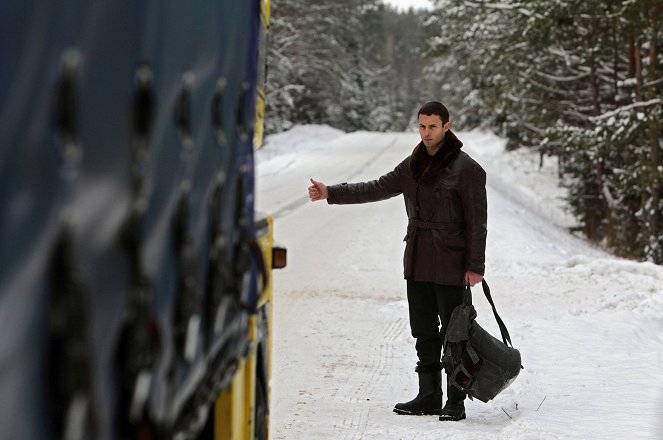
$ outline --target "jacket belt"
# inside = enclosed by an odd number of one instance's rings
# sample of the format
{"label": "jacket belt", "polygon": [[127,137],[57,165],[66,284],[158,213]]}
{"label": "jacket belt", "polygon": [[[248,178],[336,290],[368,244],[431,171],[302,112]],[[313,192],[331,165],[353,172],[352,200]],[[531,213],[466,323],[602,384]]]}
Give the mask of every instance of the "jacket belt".
{"label": "jacket belt", "polygon": [[431,229],[451,231],[462,231],[464,227],[464,223],[460,222],[428,222],[415,219],[409,219],[408,227],[414,227],[418,229]]}

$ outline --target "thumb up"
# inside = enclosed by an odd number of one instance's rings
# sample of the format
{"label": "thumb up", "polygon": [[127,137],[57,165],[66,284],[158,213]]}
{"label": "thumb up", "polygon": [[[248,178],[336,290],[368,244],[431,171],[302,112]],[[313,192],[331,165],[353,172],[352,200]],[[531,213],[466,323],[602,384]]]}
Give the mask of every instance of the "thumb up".
{"label": "thumb up", "polygon": [[328,193],[327,186],[323,183],[315,180],[311,177],[310,181],[312,185],[308,187],[308,193],[309,197],[312,202],[327,199]]}

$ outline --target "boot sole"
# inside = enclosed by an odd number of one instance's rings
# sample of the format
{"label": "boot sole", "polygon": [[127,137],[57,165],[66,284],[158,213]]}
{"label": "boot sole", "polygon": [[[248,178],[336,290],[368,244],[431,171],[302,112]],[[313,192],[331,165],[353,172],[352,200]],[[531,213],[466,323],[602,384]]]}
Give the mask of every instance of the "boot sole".
{"label": "boot sole", "polygon": [[465,419],[466,419],[466,415],[464,412],[462,415],[458,416],[445,415],[441,415],[440,414],[439,421],[459,421]]}
{"label": "boot sole", "polygon": [[427,415],[439,415],[441,410],[441,407],[440,409],[436,409],[425,411],[420,411],[414,412],[396,408],[392,409],[396,414],[403,415],[412,415],[416,416]]}

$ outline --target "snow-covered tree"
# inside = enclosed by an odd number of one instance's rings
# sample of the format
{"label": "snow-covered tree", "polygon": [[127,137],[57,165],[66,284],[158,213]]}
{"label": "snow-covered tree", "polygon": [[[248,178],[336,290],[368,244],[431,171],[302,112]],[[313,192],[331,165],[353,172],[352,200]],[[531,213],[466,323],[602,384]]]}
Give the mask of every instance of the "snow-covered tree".
{"label": "snow-covered tree", "polygon": [[419,81],[422,67],[421,55],[425,42],[418,14],[413,10],[401,14],[378,0],[323,0],[315,2],[300,0],[279,0],[272,3],[273,14],[268,59],[267,106],[267,132],[273,132],[289,128],[293,123],[325,123],[349,131],[362,129],[379,130],[403,130],[409,125],[413,109],[421,100]]}
{"label": "snow-covered tree", "polygon": [[658,0],[504,0],[497,2],[482,0],[437,0],[435,15],[427,21],[428,31],[438,34],[429,47],[429,54],[437,59],[433,67],[448,74],[444,76],[463,78],[449,90],[457,95],[451,100],[478,117],[485,124],[495,128],[509,139],[508,148],[532,147],[559,158],[565,184],[569,186],[570,204],[590,239],[602,242],[619,254],[663,263],[663,205],[661,191],[663,183],[663,125],[660,121],[663,114],[663,55],[660,50],[663,40],[662,3]]}

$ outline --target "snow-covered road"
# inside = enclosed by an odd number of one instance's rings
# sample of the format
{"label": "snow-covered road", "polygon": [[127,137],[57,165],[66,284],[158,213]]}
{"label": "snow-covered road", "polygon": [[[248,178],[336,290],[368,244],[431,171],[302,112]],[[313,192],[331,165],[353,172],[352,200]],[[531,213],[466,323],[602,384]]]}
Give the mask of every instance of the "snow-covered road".
{"label": "snow-covered road", "polygon": [[[440,423],[434,416],[411,417],[393,414],[394,403],[411,399],[416,393],[414,338],[410,336],[402,267],[403,237],[407,221],[401,197],[367,205],[339,206],[307,202],[306,190],[310,176],[329,184],[374,179],[392,169],[411,152],[418,139],[416,133],[342,133],[328,127],[304,126],[269,138],[266,147],[257,155],[257,209],[275,215],[275,238],[288,248],[288,268],[275,274],[274,327],[271,429],[272,439],[567,439],[663,439],[663,267],[619,259],[603,253],[565,231],[571,220],[562,211],[551,162],[538,172],[538,158],[526,153],[503,153],[503,140],[483,132],[457,133],[465,148],[488,172],[489,213],[486,275],[499,311],[523,357],[524,369],[514,384],[490,403],[466,402],[468,419],[457,423]],[[496,336],[499,332],[489,307],[479,288],[474,290],[479,323]]]}

